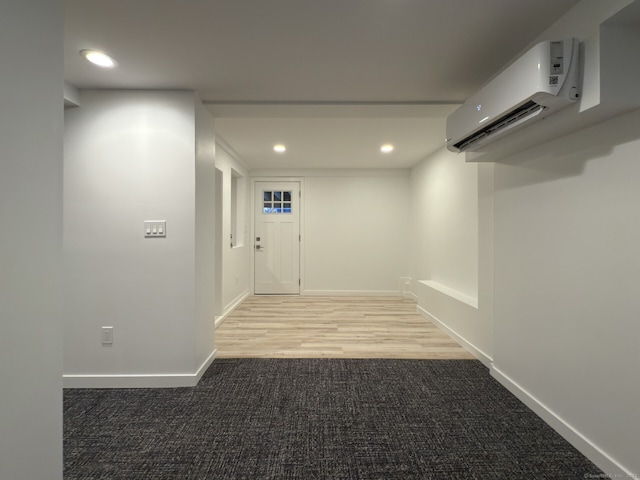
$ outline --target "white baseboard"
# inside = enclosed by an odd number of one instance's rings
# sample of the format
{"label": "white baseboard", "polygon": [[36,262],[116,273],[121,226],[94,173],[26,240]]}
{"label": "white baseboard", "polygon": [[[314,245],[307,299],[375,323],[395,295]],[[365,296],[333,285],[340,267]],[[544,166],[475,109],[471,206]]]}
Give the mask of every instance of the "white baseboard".
{"label": "white baseboard", "polygon": [[195,373],[175,374],[125,374],[105,375],[101,374],[97,375],[63,375],[63,384],[64,388],[167,388],[190,387],[197,385],[204,373],[214,360],[217,354],[217,350],[214,350],[198,369]]}
{"label": "white baseboard", "polygon": [[403,292],[399,291],[389,291],[367,290],[305,290],[300,294],[304,295],[315,296],[403,296]]}
{"label": "white baseboard", "polygon": [[426,318],[431,321],[452,337],[490,369],[491,375],[566,440],[602,470],[606,473],[609,478],[635,478],[631,472],[627,470],[551,410],[501,371],[493,365],[493,359],[485,353],[445,324],[422,307],[417,306],[417,310]]}
{"label": "white baseboard", "polygon": [[442,330],[457,341],[459,343],[468,351],[489,368],[492,366],[493,359],[483,351],[467,340],[425,309],[418,305],[417,310],[420,314],[438,326]]}
{"label": "white baseboard", "polygon": [[217,328],[225,321],[226,317],[236,309],[250,294],[250,290],[245,290],[233,300],[224,308],[223,313],[215,318],[215,328]]}
{"label": "white baseboard", "polygon": [[490,367],[491,375],[566,440],[604,472],[607,478],[638,478],[633,473],[627,470],[592,442],[522,387],[493,365]]}

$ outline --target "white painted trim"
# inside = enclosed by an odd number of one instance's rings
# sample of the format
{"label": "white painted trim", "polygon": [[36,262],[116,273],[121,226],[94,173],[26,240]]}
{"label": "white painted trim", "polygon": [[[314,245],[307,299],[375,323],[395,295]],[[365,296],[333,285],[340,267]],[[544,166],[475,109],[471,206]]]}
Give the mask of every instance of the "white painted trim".
{"label": "white painted trim", "polygon": [[596,445],[521,386],[492,364],[490,368],[491,375],[566,440],[604,472],[607,478],[638,478],[631,471],[626,469]]}
{"label": "white painted trim", "polygon": [[231,313],[250,295],[250,291],[247,289],[238,296],[231,302],[225,307],[223,313],[215,318],[215,327],[216,329],[225,321],[227,316]]}
{"label": "white painted trim", "polygon": [[431,280],[419,280],[418,283],[422,284],[440,292],[451,297],[476,309],[478,309],[478,299],[465,294],[447,286]]}
{"label": "white painted trim", "polygon": [[316,296],[393,296],[400,297],[404,296],[402,291],[388,291],[366,290],[305,290],[301,295]]}
{"label": "white painted trim", "polygon": [[207,359],[205,360],[195,373],[171,374],[139,374],[105,375],[101,374],[97,375],[79,375],[71,374],[63,375],[63,384],[64,388],[165,388],[192,387],[197,385],[205,371],[212,364],[216,357],[218,349],[214,349]]}
{"label": "white painted trim", "polygon": [[275,176],[262,175],[256,176],[252,174],[255,171],[252,171],[249,176],[252,183],[259,182],[303,182],[305,177],[299,176],[273,175]]}
{"label": "white painted trim", "polygon": [[264,179],[264,181],[270,181],[273,179],[279,179],[319,177],[386,177],[390,176],[397,177],[410,177],[411,169],[396,168],[382,169],[353,169],[327,168],[325,169],[255,169],[250,172],[250,177]]}
{"label": "white painted trim", "polygon": [[248,101],[225,101],[207,100],[203,102],[215,118],[383,118],[421,118],[444,117],[448,115],[459,105],[463,103],[459,100],[431,101],[409,101],[391,102],[385,101],[377,102],[365,101]]}
{"label": "white painted trim", "polygon": [[442,330],[458,342],[468,351],[472,354],[486,366],[490,368],[494,359],[472,343],[467,340],[421,306],[417,305],[416,307],[418,312],[428,320],[429,320],[438,326]]}
{"label": "white painted trim", "polygon": [[222,149],[234,160],[249,172],[252,168],[237,154],[238,153],[222,139],[216,135],[216,146]]}

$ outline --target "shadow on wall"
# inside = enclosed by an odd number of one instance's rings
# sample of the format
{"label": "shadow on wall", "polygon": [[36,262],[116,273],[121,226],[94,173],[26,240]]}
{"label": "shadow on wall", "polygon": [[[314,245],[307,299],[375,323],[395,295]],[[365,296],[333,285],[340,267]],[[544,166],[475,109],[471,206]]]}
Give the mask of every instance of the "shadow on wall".
{"label": "shadow on wall", "polygon": [[522,175],[509,175],[509,181],[503,181],[506,177],[500,174],[496,178],[495,190],[504,190],[523,187],[529,185],[548,182],[564,178],[582,175],[586,165],[589,161],[610,155],[616,146],[640,139],[640,108],[633,111],[571,134],[537,146],[496,162],[507,168],[511,167],[526,170]]}

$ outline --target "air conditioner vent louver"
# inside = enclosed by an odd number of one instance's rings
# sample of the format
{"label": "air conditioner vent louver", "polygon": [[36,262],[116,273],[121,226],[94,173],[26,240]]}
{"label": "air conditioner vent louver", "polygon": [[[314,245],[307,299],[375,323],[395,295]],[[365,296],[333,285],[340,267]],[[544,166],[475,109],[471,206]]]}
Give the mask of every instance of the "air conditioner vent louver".
{"label": "air conditioner vent louver", "polygon": [[480,140],[490,135],[492,135],[517,124],[517,122],[522,121],[539,114],[545,108],[533,101],[529,101],[515,110],[493,122],[477,132],[453,145],[460,151],[464,151]]}

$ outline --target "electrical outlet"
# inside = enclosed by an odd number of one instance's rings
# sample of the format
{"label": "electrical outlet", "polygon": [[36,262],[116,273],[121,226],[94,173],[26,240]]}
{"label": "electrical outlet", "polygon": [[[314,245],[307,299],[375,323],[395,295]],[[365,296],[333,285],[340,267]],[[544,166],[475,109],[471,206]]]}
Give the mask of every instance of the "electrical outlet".
{"label": "electrical outlet", "polygon": [[111,326],[104,326],[102,327],[101,336],[101,340],[103,345],[109,345],[113,344],[113,327]]}

